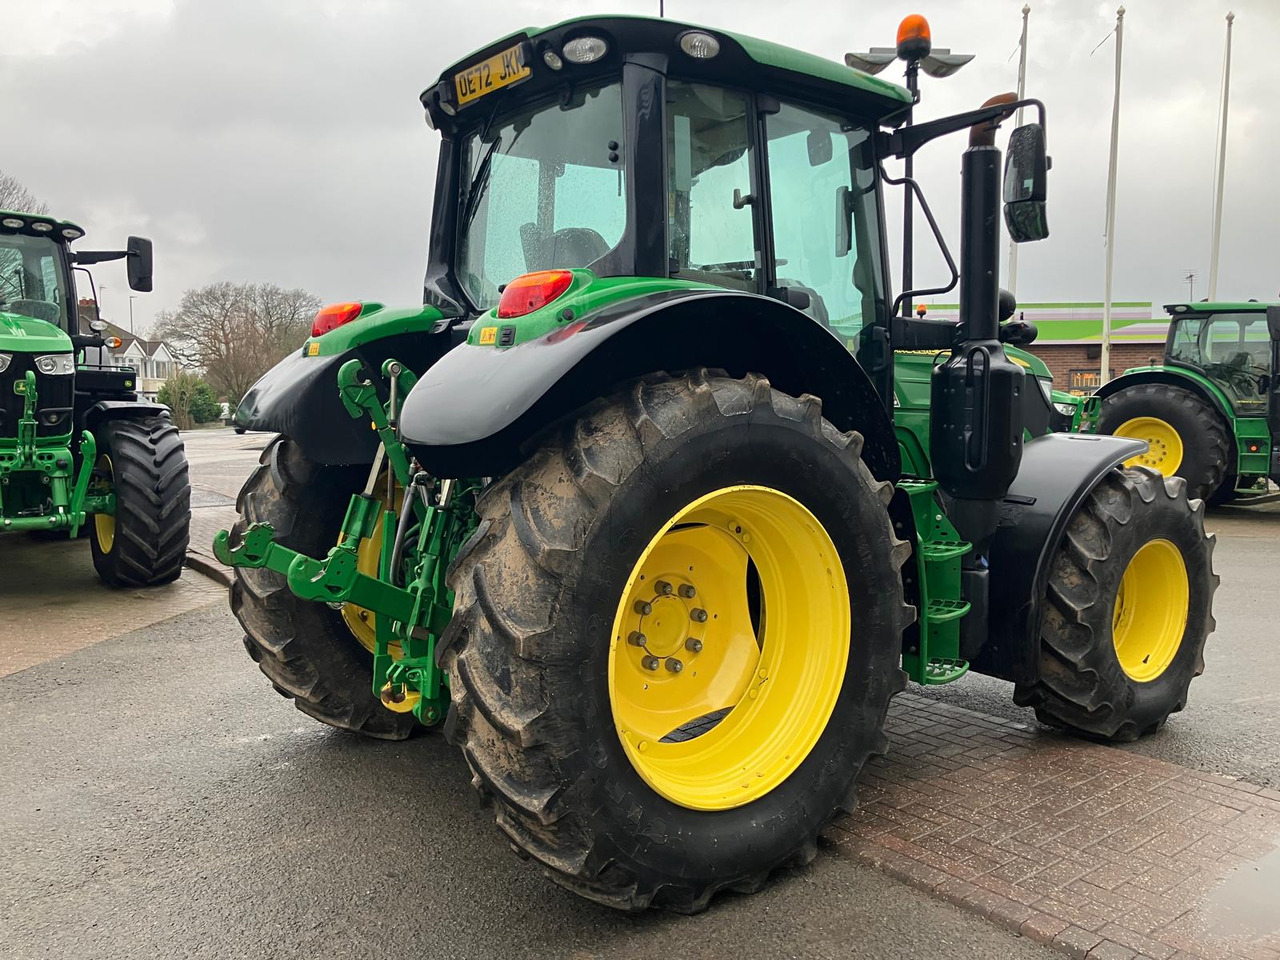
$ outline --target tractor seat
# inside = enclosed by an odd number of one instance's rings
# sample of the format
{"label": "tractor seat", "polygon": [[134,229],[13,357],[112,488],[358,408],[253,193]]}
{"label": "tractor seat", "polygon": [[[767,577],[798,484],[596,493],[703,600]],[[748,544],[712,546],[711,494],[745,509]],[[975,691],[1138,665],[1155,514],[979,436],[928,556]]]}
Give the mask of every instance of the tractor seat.
{"label": "tractor seat", "polygon": [[609,245],[597,231],[583,227],[568,227],[555,231],[548,236],[543,236],[538,226],[532,222],[527,222],[518,229],[528,271],[537,270],[586,267],[608,253]]}

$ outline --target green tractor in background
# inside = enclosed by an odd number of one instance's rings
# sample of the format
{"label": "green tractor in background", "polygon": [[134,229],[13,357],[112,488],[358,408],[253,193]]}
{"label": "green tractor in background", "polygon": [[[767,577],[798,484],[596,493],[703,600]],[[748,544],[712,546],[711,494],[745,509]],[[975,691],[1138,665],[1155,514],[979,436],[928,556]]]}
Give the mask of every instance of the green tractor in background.
{"label": "green tractor in background", "polygon": [[110,344],[101,332],[107,325],[96,318],[87,333],[80,332],[73,266],[126,258],[130,289],[150,292],[153,283],[151,241],[131,236],[126,251],[72,251],[69,244],[84,235],[78,225],[35,214],[0,211],[0,533],[31,532],[74,538],[86,530],[97,575],[109,586],[134,587],[169,583],[180,575],[188,542],[190,495],[184,446],[165,406],[138,399],[135,371],[101,363]]}
{"label": "green tractor in background", "polygon": [[[590,17],[506,37],[449,68],[421,99],[442,138],[423,306],[404,310],[356,301],[323,308],[305,345],[258,381],[236,410],[239,426],[277,433],[237,500],[241,519],[213,545],[235,574],[230,597],[250,654],[278,691],[323,723],[385,739],[436,726],[460,749],[510,843],[569,890],[617,908],[700,911],[718,890],[756,891],[775,868],[813,858],[821,829],[854,804],[856,779],[869,755],[886,750],[885,711],[906,682],[951,683],[972,670],[1013,681],[1015,698],[1045,720],[1088,737],[1127,740],[1155,730],[1184,705],[1212,626],[1212,542],[1183,481],[1122,464],[1146,448],[1134,439],[1053,432],[1049,372],[1030,358],[1012,361],[1004,344],[1031,339],[998,288],[1002,156],[995,127],[1018,107],[1010,94],[967,113],[909,126],[911,91],[773,42],[661,19]],[[970,132],[963,158],[959,323],[898,314],[885,243],[882,162],[956,131]],[[1012,132],[1004,178],[1005,221],[1019,242],[1046,237],[1044,105],[1027,100],[1040,120]],[[903,58],[924,57],[928,38],[907,33]]]}
{"label": "green tractor in background", "polygon": [[1166,305],[1171,321],[1162,364],[1129,369],[1100,388],[1094,395],[1102,401],[1097,431],[1147,441],[1148,450],[1130,461],[1186,480],[1191,494],[1216,505],[1233,501],[1254,502],[1269,496],[1267,480],[1280,481],[1280,306],[1255,302],[1201,302]]}

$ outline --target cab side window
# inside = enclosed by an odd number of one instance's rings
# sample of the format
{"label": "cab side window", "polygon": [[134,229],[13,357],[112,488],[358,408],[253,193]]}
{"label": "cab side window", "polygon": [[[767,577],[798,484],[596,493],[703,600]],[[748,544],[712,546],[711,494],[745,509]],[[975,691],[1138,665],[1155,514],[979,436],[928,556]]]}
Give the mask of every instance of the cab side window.
{"label": "cab side window", "polygon": [[869,131],[830,115],[786,103],[766,120],[770,205],[777,286],[807,294],[810,303],[804,312],[828,326],[851,346],[863,327],[876,319],[882,288],[875,171]]}
{"label": "cab side window", "polygon": [[745,95],[718,87],[672,80],[668,82],[667,127],[669,194],[668,225],[670,273],[673,277],[717,284],[731,289],[756,292],[759,282],[752,195],[749,100]]}

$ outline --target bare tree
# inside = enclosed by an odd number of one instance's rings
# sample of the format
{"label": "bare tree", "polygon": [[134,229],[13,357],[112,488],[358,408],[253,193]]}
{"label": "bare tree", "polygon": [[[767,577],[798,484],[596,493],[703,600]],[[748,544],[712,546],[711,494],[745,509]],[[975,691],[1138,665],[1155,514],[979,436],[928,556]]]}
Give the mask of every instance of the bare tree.
{"label": "bare tree", "polygon": [[291,351],[298,348],[308,334],[312,320],[323,301],[302,289],[287,290],[271,284],[239,284],[221,282],[186,291],[176,311],[160,313],[156,319],[155,333],[170,346],[183,366],[198,366],[204,369],[206,380],[217,394],[227,396],[235,405],[259,377]]}
{"label": "bare tree", "polygon": [[48,214],[48,206],[34,195],[15,177],[0,170],[0,210],[38,214]]}

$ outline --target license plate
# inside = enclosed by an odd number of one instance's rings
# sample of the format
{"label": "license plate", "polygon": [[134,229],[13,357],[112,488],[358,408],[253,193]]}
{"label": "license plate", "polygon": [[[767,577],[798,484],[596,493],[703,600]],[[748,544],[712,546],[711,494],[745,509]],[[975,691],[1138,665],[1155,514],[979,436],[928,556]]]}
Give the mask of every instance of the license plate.
{"label": "license plate", "polygon": [[527,79],[531,76],[531,67],[525,61],[525,44],[518,44],[454,75],[455,89],[458,105],[464,105],[494,91]]}

